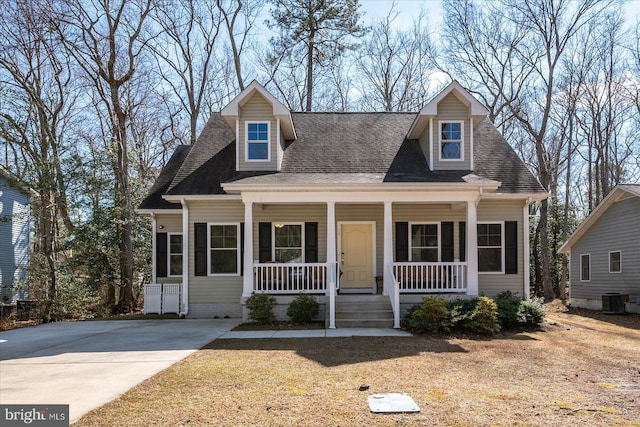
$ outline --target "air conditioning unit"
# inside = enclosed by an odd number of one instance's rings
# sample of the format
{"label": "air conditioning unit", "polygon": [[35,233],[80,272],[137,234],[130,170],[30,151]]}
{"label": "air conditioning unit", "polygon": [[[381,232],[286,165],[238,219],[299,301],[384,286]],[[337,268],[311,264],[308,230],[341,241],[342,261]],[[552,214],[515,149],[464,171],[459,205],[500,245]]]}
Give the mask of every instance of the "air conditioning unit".
{"label": "air conditioning unit", "polygon": [[618,293],[608,293],[603,295],[602,296],[602,313],[607,314],[625,314],[625,295]]}

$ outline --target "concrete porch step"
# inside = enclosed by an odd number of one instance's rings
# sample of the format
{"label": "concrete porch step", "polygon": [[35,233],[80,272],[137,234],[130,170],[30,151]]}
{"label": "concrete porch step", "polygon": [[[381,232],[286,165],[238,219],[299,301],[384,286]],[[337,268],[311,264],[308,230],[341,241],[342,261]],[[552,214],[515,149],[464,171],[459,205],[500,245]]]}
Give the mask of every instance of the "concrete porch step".
{"label": "concrete porch step", "polygon": [[[393,315],[393,311],[388,296],[369,294],[339,294],[336,299],[336,328],[388,328],[393,327],[394,320]],[[329,318],[328,307],[327,305],[327,319]]]}
{"label": "concrete porch step", "polygon": [[379,310],[357,311],[352,310],[346,311],[340,311],[336,310],[336,319],[357,319],[364,320],[371,319],[375,320],[377,319],[384,320],[389,319],[393,320],[393,311],[390,309],[386,310]]}
{"label": "concrete porch step", "polygon": [[365,320],[359,319],[336,319],[336,328],[393,328],[393,320],[383,319],[369,319]]}

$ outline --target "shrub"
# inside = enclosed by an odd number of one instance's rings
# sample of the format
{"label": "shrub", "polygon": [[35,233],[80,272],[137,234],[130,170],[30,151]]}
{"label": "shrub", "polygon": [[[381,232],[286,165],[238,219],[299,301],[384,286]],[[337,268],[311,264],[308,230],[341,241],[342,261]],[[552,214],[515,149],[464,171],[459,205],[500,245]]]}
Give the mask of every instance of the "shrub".
{"label": "shrub", "polygon": [[269,324],[275,322],[275,316],[272,310],[276,303],[276,299],[272,295],[266,294],[257,294],[254,292],[246,301],[246,305],[249,310],[248,318],[260,324]]}
{"label": "shrub", "polygon": [[448,307],[450,311],[451,325],[453,330],[472,330],[471,324],[473,321],[473,314],[478,302],[478,298],[473,298],[471,299],[458,299],[448,302]]}
{"label": "shrub", "polygon": [[546,314],[541,298],[534,298],[527,300],[522,300],[520,303],[517,315],[520,324],[528,327],[540,325],[544,319]]}
{"label": "shrub", "polygon": [[426,297],[420,306],[412,312],[411,318],[409,323],[411,328],[417,332],[422,333],[446,333],[450,331],[451,325],[450,314],[446,300],[440,298]]}
{"label": "shrub", "polygon": [[319,312],[319,304],[313,296],[306,294],[301,294],[291,302],[287,310],[286,314],[291,318],[294,323],[308,323],[312,322]]}
{"label": "shrub", "polygon": [[516,296],[510,291],[506,291],[496,295],[495,301],[497,305],[498,315],[498,319],[503,329],[512,329],[518,326],[519,322],[518,317],[518,312],[522,299]]}
{"label": "shrub", "polygon": [[472,321],[470,325],[473,331],[479,333],[492,335],[496,333],[500,330],[500,324],[498,321],[498,310],[496,302],[490,298],[483,296],[478,298],[476,307],[473,312],[472,317]]}

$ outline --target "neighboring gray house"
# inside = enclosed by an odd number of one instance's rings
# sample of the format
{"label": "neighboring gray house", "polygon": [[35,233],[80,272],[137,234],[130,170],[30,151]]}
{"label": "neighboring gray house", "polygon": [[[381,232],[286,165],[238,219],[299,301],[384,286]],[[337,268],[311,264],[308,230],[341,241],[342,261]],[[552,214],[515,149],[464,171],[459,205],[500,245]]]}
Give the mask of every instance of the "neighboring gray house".
{"label": "neighboring gray house", "polygon": [[609,293],[619,293],[627,296],[626,312],[638,312],[640,301],[640,184],[617,185],[573,233],[559,250],[560,253],[568,254],[570,258],[570,293],[572,306],[599,310],[602,309],[602,295]]}
{"label": "neighboring gray house", "polygon": [[28,294],[27,282],[30,253],[30,193],[29,189],[20,184],[12,174],[0,167],[0,299],[0,303],[12,303],[19,299],[28,299]]}
{"label": "neighboring gray house", "polygon": [[273,294],[277,300],[276,314],[282,318],[290,301],[301,292],[316,294],[330,326],[399,326],[400,313],[429,294],[457,298],[496,294],[507,290],[529,297],[529,204],[547,198],[546,192],[487,117],[488,110],[457,82],[451,83],[418,112],[372,112],[366,113],[292,112],[255,80],[220,112],[212,115],[194,146],[179,146],[137,212],[153,216],[153,281],[175,297],[175,289],[181,289],[180,313],[191,317],[246,316],[245,301],[253,292]]}

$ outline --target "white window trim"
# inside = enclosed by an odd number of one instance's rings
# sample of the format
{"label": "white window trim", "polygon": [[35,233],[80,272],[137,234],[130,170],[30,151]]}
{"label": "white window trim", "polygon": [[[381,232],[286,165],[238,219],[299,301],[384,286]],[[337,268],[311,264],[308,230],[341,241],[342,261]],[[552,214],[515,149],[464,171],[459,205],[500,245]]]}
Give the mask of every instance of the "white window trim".
{"label": "white window trim", "polygon": [[[212,222],[207,224],[207,270],[208,276],[217,277],[237,277],[241,275],[241,243],[240,223],[232,222]],[[228,226],[230,225],[235,225],[237,232],[237,245],[236,249],[237,253],[237,273],[212,273],[211,270],[211,226]]]}
{"label": "white window trim", "polygon": [[[616,250],[614,251],[609,251],[609,257],[608,261],[609,267],[609,273],[612,274],[621,274],[622,272],[622,251],[620,250]],[[619,258],[620,270],[616,271],[612,271],[611,268],[611,254],[613,253],[619,253]]]}
{"label": "white window trim", "polygon": [[[181,237],[181,243],[182,241],[182,233],[173,232],[175,233],[167,233],[167,277],[182,277],[183,275],[182,273],[178,274],[171,274],[171,236],[177,235]],[[179,254],[182,260],[184,255],[182,252],[182,243],[181,246],[181,251]],[[177,253],[172,255],[178,255]]]}
{"label": "white window trim", "polygon": [[441,262],[441,222],[409,222],[409,262],[412,262],[412,252],[413,248],[412,239],[412,225],[437,225],[437,262]]}
{"label": "white window trim", "polygon": [[276,250],[275,241],[275,236],[276,224],[283,226],[293,225],[297,225],[301,227],[301,255],[302,263],[306,262],[305,261],[305,229],[304,222],[282,222],[276,221],[272,223],[272,232],[271,239],[272,237],[271,248],[272,252],[271,256],[272,261],[276,259],[275,254]]}
{"label": "white window trim", "polygon": [[[438,123],[438,155],[439,161],[448,162],[460,162],[465,160],[464,140],[464,121],[448,120],[439,120]],[[461,131],[460,148],[460,159],[448,159],[442,157],[442,124],[449,124],[452,123],[456,123],[460,124]]]}
{"label": "white window trim", "polygon": [[[490,275],[505,274],[505,221],[479,221],[475,224],[477,229],[477,225],[493,224],[497,224],[501,225],[501,271],[477,271],[479,275]],[[481,246],[476,242],[477,251],[482,248],[496,248],[493,246]],[[479,270],[479,258],[478,261],[478,270]],[[476,252],[476,258],[478,255]]]}
{"label": "white window trim", "polygon": [[[584,254],[580,254],[580,271],[579,269],[580,282],[590,282],[592,269],[591,268],[591,255],[590,253],[586,253]],[[583,277],[582,270],[583,272],[583,256],[588,256],[589,258],[589,279],[584,281]]]}
{"label": "white window trim", "polygon": [[[271,162],[271,121],[245,121],[245,162]],[[267,124],[267,155],[268,153],[267,159],[249,159],[249,147],[248,132],[248,128],[250,124]],[[261,143],[261,141],[251,141],[253,142],[257,142]]]}

